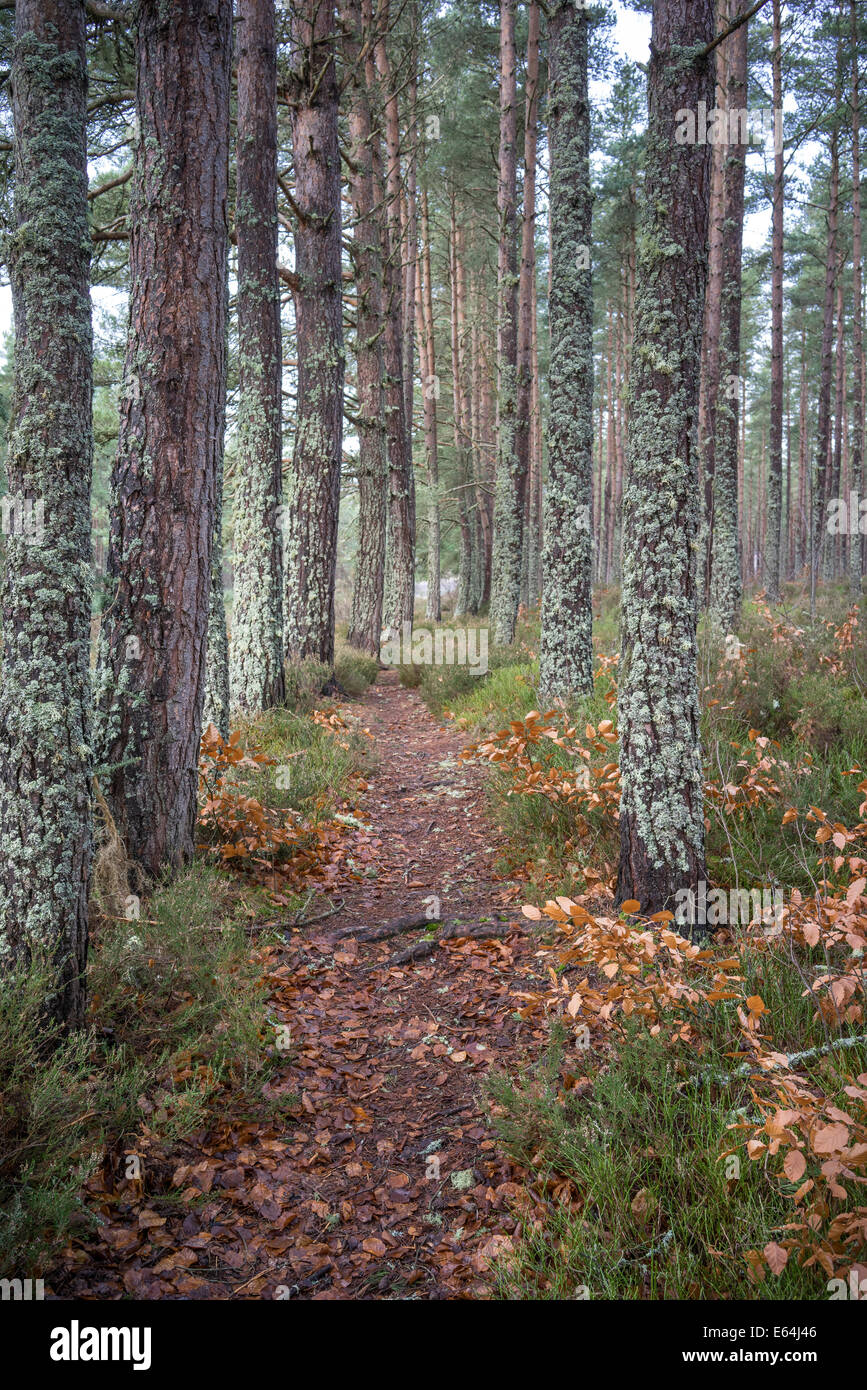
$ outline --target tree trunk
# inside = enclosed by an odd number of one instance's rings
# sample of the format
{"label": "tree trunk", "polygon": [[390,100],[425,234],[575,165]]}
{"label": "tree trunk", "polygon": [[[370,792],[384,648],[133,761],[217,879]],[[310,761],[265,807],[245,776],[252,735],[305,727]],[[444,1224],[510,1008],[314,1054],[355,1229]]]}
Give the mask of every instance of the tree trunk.
{"label": "tree trunk", "polygon": [[15,136],[14,228],[7,244],[15,327],[14,393],[8,426],[7,495],[3,500],[6,561],[2,592],[2,684],[0,688],[0,949],[7,977],[37,959],[50,967],[55,984],[45,1004],[49,1015],[74,1028],[84,1019],[91,852],[90,534],[92,343],[89,286],[90,243],[87,212],[85,15],[79,0],[18,0],[11,80]]}
{"label": "tree trunk", "polygon": [[401,190],[399,106],[392,82],[385,35],[388,28],[389,0],[382,1],[376,14],[380,33],[374,48],[375,64],[380,86],[380,100],[384,114],[387,160],[386,186],[378,200],[381,208],[384,200],[384,357],[389,486],[388,571],[383,625],[392,633],[401,633],[405,622],[412,625],[414,610],[415,519],[415,486],[403,381],[403,280],[401,268]]}
{"label": "tree trunk", "polygon": [[839,132],[836,124],[831,133],[831,166],[829,194],[828,225],[821,344],[821,368],[815,449],[816,453],[813,472],[811,541],[811,615],[815,616],[815,589],[824,541],[825,513],[825,499],[831,431],[831,389],[834,361],[834,313],[837,266],[837,243],[839,160],[838,156]]}
{"label": "tree trunk", "polygon": [[238,444],[233,504],[233,600],[231,656],[232,702],[242,710],[256,712],[279,704],[284,698],[281,536],[282,458],[282,350],[277,252],[277,129],[276,96],[277,55],[274,0],[238,0],[237,83],[237,196],[239,379]]}
{"label": "tree trunk", "polygon": [[340,13],[344,32],[343,48],[346,72],[352,74],[352,89],[348,120],[350,151],[349,193],[354,217],[352,252],[357,295],[355,336],[358,412],[359,527],[348,644],[378,657],[382,625],[386,528],[387,468],[383,425],[382,284],[382,256],[381,229],[377,214],[373,170],[372,127],[370,95],[360,57],[365,37],[360,0],[343,0]]}
{"label": "tree trunk", "polygon": [[284,644],[289,659],[311,659],[331,667],[334,659],[334,600],[342,446],[344,358],[342,315],[341,214],[341,176],[338,137],[338,89],[336,77],[334,7],[330,0],[296,0],[293,14],[292,137],[295,172],[296,227],[295,231],[296,329],[298,372],[295,446],[287,494],[284,558],[285,568]]}
{"label": "tree trunk", "polygon": [[[780,595],[781,556],[783,388],[783,304],[784,248],[783,224],[784,210],[784,155],[781,138],[776,138],[775,130],[772,228],[771,353],[770,446],[770,464],[768,494],[768,548],[765,558],[769,602],[778,602]],[[776,120],[782,117],[781,39],[781,0],[773,0],[772,68],[773,72],[773,106]]]}
{"label": "tree trunk", "polygon": [[588,18],[563,0],[551,15],[549,31],[551,183],[550,406],[548,441],[549,471],[544,527],[542,619],[540,643],[540,688],[546,699],[564,698],[593,689],[592,616],[592,458],[593,434],[592,275],[587,252],[591,244],[590,117],[587,88]]}
{"label": "tree trunk", "polygon": [[216,498],[225,404],[228,222],[227,187],[232,10],[229,0],[177,0],[169,7],[156,0],[140,0],[136,32],[136,101],[138,133],[130,211],[130,322],[120,414],[118,451],[112,478],[111,535],[107,573],[115,588],[100,635],[96,746],[107,771],[104,792],[131,858],[148,878],[193,856]]}
{"label": "tree trunk", "polygon": [[[863,333],[862,281],[862,234],[860,180],[860,105],[858,63],[857,0],[851,0],[850,11],[852,50],[852,147],[853,181],[852,214],[853,221],[852,242],[853,274],[853,417],[851,459],[851,489],[861,497],[864,489],[864,424],[865,365]],[[862,539],[857,529],[853,529],[850,522],[848,567],[850,592],[854,598],[862,593]]]}
{"label": "tree trunk", "polygon": [[[713,487],[715,456],[716,408],[720,376],[719,358],[722,296],[722,267],[724,204],[725,143],[714,143],[711,156],[712,169],[710,203],[708,279],[704,310],[698,417],[699,464],[703,486],[702,501],[702,560],[699,572],[699,601],[706,606],[709,600],[712,562],[713,510]],[[714,57],[715,82],[714,89],[716,108],[724,107],[726,98],[727,43],[717,46]],[[717,27],[722,32],[728,25],[728,0],[715,0]]]}
{"label": "tree trunk", "polygon": [[[715,407],[715,419],[710,606],[724,633],[736,631],[740,623],[742,595],[741,559],[739,546],[738,473],[741,299],[745,169],[747,144],[739,138],[746,133],[738,118],[738,140],[731,139],[731,113],[747,111],[747,24],[743,24],[725,43],[731,48],[726,66],[726,110],[729,128],[723,179],[724,221],[722,231],[722,284],[720,309],[719,376]],[[776,477],[777,525],[779,529],[779,498],[780,476]]]}
{"label": "tree trunk", "polygon": [[426,184],[421,192],[423,285],[419,298],[422,329],[420,333],[420,354],[423,365],[423,378],[422,385],[425,447],[428,487],[428,591],[426,616],[429,621],[441,622],[439,474],[438,465],[437,404],[439,391],[436,367],[428,194]]}
{"label": "tree trunk", "polygon": [[528,16],[524,150],[523,213],[518,310],[515,447],[518,485],[518,500],[523,512],[521,601],[529,607],[530,531],[530,498],[528,491],[531,469],[532,354],[533,322],[533,285],[535,280],[536,172],[538,110],[540,9],[537,0],[530,0]]}
{"label": "tree trunk", "polygon": [[494,624],[494,641],[507,646],[513,641],[520,599],[524,487],[516,447],[517,371],[517,270],[516,71],[515,26],[516,0],[500,0],[500,121],[498,171],[498,335],[497,354],[498,378],[497,429],[498,448],[493,536],[491,614]]}
{"label": "tree trunk", "polygon": [[227,623],[226,618],[223,573],[224,556],[222,531],[223,509],[225,411],[218,430],[218,441],[214,503],[214,529],[212,542],[211,575],[206,653],[205,693],[203,709],[203,727],[213,723],[225,741],[230,737],[231,690]]}
{"label": "tree trunk", "polygon": [[697,112],[699,101],[712,102],[713,78],[709,59],[684,60],[684,50],[700,50],[714,39],[712,0],[654,0],[650,67],[645,198],[638,258],[627,475],[623,503],[622,663],[618,705],[621,743],[621,846],[617,900],[637,899],[647,913],[669,908],[680,889],[695,891],[706,876],[696,637],[697,604],[696,571],[699,531],[699,488],[696,461],[696,422],[702,319],[706,288],[711,146],[676,142],[677,111]]}

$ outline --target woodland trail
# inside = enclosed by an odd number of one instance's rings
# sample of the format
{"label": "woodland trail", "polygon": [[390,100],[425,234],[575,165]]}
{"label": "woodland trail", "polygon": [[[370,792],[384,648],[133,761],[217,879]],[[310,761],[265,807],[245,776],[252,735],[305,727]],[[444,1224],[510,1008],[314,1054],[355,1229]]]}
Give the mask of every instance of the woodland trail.
{"label": "woodland trail", "polygon": [[[277,1120],[234,1118],[181,1144],[144,1146],[145,1184],[114,1183],[98,1243],[70,1249],[66,1274],[52,1283],[59,1297],[383,1299],[483,1298],[492,1292],[489,1258],[508,1249],[522,1192],[483,1115],[483,1084],[491,1067],[518,1071],[523,1050],[538,1052],[541,1034],[518,1017],[516,991],[538,988],[540,969],[521,909],[521,888],[497,876],[497,833],[485,812],[482,770],[459,761],[465,736],[436,722],[418,695],[399,686],[396,674],[386,672],[352,708],[375,739],[376,766],[358,812],[371,827],[376,876],[339,882],[340,914],[290,935],[286,945],[263,948],[275,1026],[288,1025],[290,1044],[265,1092],[285,1107]],[[476,925],[496,919],[497,938],[452,939],[421,960],[394,965],[395,956],[426,936],[425,927],[370,944],[358,938],[367,929],[431,910],[430,898],[439,898],[441,920]]]}

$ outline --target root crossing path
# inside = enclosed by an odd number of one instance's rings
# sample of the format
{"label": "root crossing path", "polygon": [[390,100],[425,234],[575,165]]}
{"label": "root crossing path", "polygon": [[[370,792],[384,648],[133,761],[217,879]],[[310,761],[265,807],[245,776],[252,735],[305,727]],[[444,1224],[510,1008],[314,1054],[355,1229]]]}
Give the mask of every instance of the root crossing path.
{"label": "root crossing path", "polygon": [[280,1042],[278,1071],[264,1089],[277,1119],[227,1114],[221,1124],[180,1144],[145,1146],[143,1181],[112,1183],[103,1200],[106,1223],[95,1240],[73,1244],[52,1286],[58,1296],[218,1299],[431,1299],[491,1296],[497,1286],[491,1262],[509,1255],[522,1209],[533,1202],[498,1144],[489,1123],[486,1079],[491,1069],[515,1073],[539,1047],[541,1032],[519,1018],[520,991],[540,988],[537,945],[520,913],[521,891],[495,871],[502,848],[484,806],[483,771],[459,760],[465,737],[434,719],[420,698],[387,673],[352,708],[375,739],[375,767],[359,807],[377,851],[360,878],[347,876],[337,887],[340,913],[287,935],[286,945],[260,948],[271,988],[271,1018]]}

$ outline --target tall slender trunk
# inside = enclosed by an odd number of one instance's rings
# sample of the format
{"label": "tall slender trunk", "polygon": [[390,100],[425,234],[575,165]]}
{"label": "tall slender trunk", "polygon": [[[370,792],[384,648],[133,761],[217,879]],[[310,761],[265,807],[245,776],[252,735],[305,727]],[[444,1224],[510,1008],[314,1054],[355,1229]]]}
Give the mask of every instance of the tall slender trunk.
{"label": "tall slender trunk", "polygon": [[348,118],[350,153],[349,192],[354,219],[352,252],[357,298],[355,333],[359,447],[358,458],[359,507],[358,538],[348,643],[372,655],[379,655],[383,607],[387,498],[387,465],[383,424],[383,387],[382,314],[383,310],[381,229],[377,214],[373,167],[371,102],[360,52],[366,36],[360,0],[342,0],[340,14],[344,33],[343,48],[345,67],[352,80]]}
{"label": "tall slender trunk", "polygon": [[513,642],[520,598],[524,486],[516,446],[517,374],[517,220],[516,109],[517,103],[515,29],[516,0],[500,0],[500,116],[498,170],[498,341],[497,464],[493,538],[491,614],[494,624],[494,641],[506,645]]}
{"label": "tall slender trunk", "polygon": [[84,1021],[91,851],[90,535],[92,344],[89,286],[90,246],[87,211],[85,15],[79,0],[18,0],[11,78],[15,156],[14,223],[7,247],[15,327],[14,393],[8,425],[7,494],[3,500],[6,561],[2,589],[2,678],[0,689],[0,951],[7,979],[36,959],[52,968],[53,986],[45,1003],[47,1014],[74,1028]]}
{"label": "tall slender trunk", "polygon": [[541,601],[542,501],[543,497],[543,463],[540,392],[539,385],[537,287],[534,275],[532,290],[531,390],[531,454],[532,464],[530,484],[531,488],[528,591],[529,606],[532,610],[539,608]]}
{"label": "tall slender trunk", "polygon": [[639,239],[627,478],[623,503],[622,662],[618,704],[621,742],[621,845],[617,900],[637,899],[646,912],[669,908],[680,890],[696,891],[705,876],[703,788],[698,699],[696,562],[699,531],[699,489],[696,455],[697,374],[706,288],[711,146],[676,143],[678,111],[694,112],[714,95],[712,71],[707,57],[684,61],[684,50],[699,51],[714,39],[712,0],[654,0],[649,81],[649,116],[643,230]]}
{"label": "tall slender trunk", "polygon": [[189,860],[193,854],[216,500],[225,406],[228,229],[227,190],[232,14],[231,0],[178,0],[170,7],[157,0],[141,0],[136,13],[136,104],[138,132],[130,210],[130,308],[118,447],[112,478],[111,533],[107,572],[114,589],[100,635],[96,744],[105,772],[104,793],[129,853],[146,878]]}
{"label": "tall slender trunk", "polygon": [[536,171],[538,109],[540,8],[537,0],[530,0],[528,12],[528,36],[526,78],[523,196],[523,214],[518,303],[515,448],[517,489],[516,502],[522,509],[522,602],[528,604],[529,564],[529,507],[528,485],[530,473],[531,442],[533,285],[535,278]]}
{"label": "tall slender trunk", "polygon": [[441,621],[440,528],[437,415],[438,381],[436,370],[429,212],[427,185],[423,183],[421,195],[422,235],[422,255],[420,265],[423,272],[423,285],[418,297],[421,315],[420,356],[423,363],[423,379],[422,383],[425,447],[428,487],[428,594],[425,617],[434,622]]}
{"label": "tall slender trunk", "polygon": [[837,246],[839,167],[839,128],[835,125],[831,133],[831,160],[826,258],[821,347],[821,368],[812,494],[811,547],[811,614],[815,614],[815,589],[824,541],[825,501],[831,433],[831,387],[834,363],[834,313],[837,267]]}
{"label": "tall slender trunk", "polygon": [[[720,341],[723,281],[722,268],[723,252],[724,190],[726,146],[722,141],[713,145],[709,223],[709,264],[703,323],[698,420],[699,463],[703,485],[702,502],[703,559],[699,574],[700,600],[705,606],[709,600],[712,563],[713,511],[713,487],[715,460],[716,408],[720,377]],[[727,44],[723,42],[714,52],[715,83],[714,90],[716,109],[723,108],[726,102]],[[729,0],[715,0],[717,28],[721,30],[727,27]]]}
{"label": "tall slender trunk", "polygon": [[233,503],[233,597],[231,659],[232,700],[241,710],[260,711],[279,703],[284,697],[283,657],[282,562],[279,520],[282,491],[282,351],[277,253],[277,125],[276,102],[277,51],[274,0],[238,0],[237,87],[237,199],[239,378],[238,442]]}
{"label": "tall slender trunk", "polygon": [[808,449],[807,430],[808,408],[806,350],[806,324],[802,318],[800,361],[799,431],[798,442],[798,508],[795,563],[797,573],[801,572],[808,559],[806,537],[807,529],[808,467]]}
{"label": "tall slender trunk", "polygon": [[[852,157],[853,191],[852,201],[853,317],[852,345],[853,359],[853,418],[851,452],[851,487],[860,497],[864,489],[864,425],[865,371],[862,292],[862,232],[860,178],[860,100],[858,66],[859,57],[857,24],[858,10],[856,0],[850,0],[850,22],[852,57]],[[855,596],[862,592],[863,555],[864,551],[862,539],[857,529],[852,528],[850,519],[848,568],[850,593]]]}
{"label": "tall slender trunk", "polygon": [[296,211],[295,239],[297,378],[297,410],[294,452],[288,486],[284,551],[285,573],[284,644],[289,659],[312,659],[330,666],[334,658],[334,607],[342,445],[344,360],[342,313],[341,218],[340,158],[338,140],[338,92],[335,63],[335,18],[332,0],[296,0],[292,18],[293,67],[290,79]]}
{"label": "tall slender trunk", "polygon": [[549,32],[551,185],[550,220],[551,250],[550,321],[551,340],[549,444],[549,480],[546,498],[539,686],[547,700],[593,690],[592,618],[592,467],[593,421],[592,275],[586,250],[591,244],[592,197],[589,166],[590,116],[587,85],[588,17],[563,0],[550,15]]}
{"label": "tall slender trunk", "polygon": [[454,440],[460,536],[459,571],[459,584],[454,615],[461,616],[470,610],[473,584],[472,566],[473,556],[473,536],[469,493],[471,484],[469,450],[465,417],[464,366],[461,339],[463,313],[462,298],[462,274],[460,258],[458,221],[454,193],[450,205],[451,347]]}
{"label": "tall slender trunk", "polygon": [[[843,288],[843,253],[838,250],[836,301],[836,332],[833,434],[826,492],[826,513],[829,499],[841,497],[842,442],[845,387],[844,301]],[[825,545],[824,576],[829,580],[837,575],[840,556],[840,536],[835,534],[826,536]]]}
{"label": "tall slender trunk", "polygon": [[[768,486],[768,548],[765,556],[766,584],[769,601],[778,602],[780,594],[781,555],[783,388],[783,299],[784,253],[783,219],[784,215],[784,152],[781,138],[775,138],[772,225],[771,350],[770,463]],[[781,34],[781,0],[773,0],[772,62],[773,80],[773,105],[776,121],[782,118]]]}
{"label": "tall slender trunk", "polygon": [[406,131],[408,148],[405,163],[405,204],[406,212],[403,243],[404,298],[403,307],[403,382],[405,398],[405,417],[411,452],[413,432],[416,268],[418,260],[418,146],[417,111],[418,26],[419,22],[418,0],[414,0],[412,11],[412,33],[410,49],[411,72],[408,82]]}
{"label": "tall slender trunk", "polygon": [[212,542],[210,588],[206,651],[205,694],[203,708],[203,726],[214,724],[225,741],[230,737],[231,687],[229,664],[229,649],[223,577],[224,553],[222,528],[223,518],[225,411],[218,427],[218,446],[216,452],[216,477],[214,493],[214,526]]}
{"label": "tall slender trunk", "polygon": [[[731,113],[747,111],[747,24],[743,24],[725,43],[730,49],[726,69],[726,110],[730,126],[723,176],[722,281],[720,313],[719,376],[715,412],[715,425],[710,606],[725,633],[735,631],[740,623],[742,584],[738,526],[738,432],[740,381],[740,343],[744,191],[746,158],[745,121],[737,119],[737,140],[732,139]],[[779,478],[777,474],[777,524],[779,528]]]}
{"label": "tall slender trunk", "polygon": [[403,280],[401,270],[401,196],[400,129],[397,96],[393,85],[385,36],[389,20],[389,0],[381,0],[377,14],[378,37],[374,47],[374,60],[380,87],[380,104],[384,117],[386,145],[386,186],[379,201],[384,201],[384,343],[385,392],[389,482],[388,570],[383,625],[391,632],[401,632],[403,623],[412,624],[414,605],[415,523],[415,486],[403,381],[404,363],[403,334]]}

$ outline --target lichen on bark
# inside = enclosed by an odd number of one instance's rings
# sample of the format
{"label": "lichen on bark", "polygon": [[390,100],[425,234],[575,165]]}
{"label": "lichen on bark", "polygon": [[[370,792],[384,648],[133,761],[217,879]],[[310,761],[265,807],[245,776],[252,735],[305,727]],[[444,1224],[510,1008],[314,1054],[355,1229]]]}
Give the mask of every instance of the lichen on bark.
{"label": "lichen on bark", "polygon": [[87,210],[85,29],[83,7],[75,0],[57,0],[50,8],[32,0],[18,0],[11,79],[15,128],[14,226],[7,245],[15,324],[15,375],[6,467],[10,495],[42,507],[42,526],[36,534],[8,535],[2,591],[2,684],[0,688],[0,971],[9,979],[37,958],[52,969],[55,985],[45,1011],[72,1026],[84,1017],[88,895],[91,853],[90,533],[92,341],[89,289],[90,239]]}
{"label": "lichen on bark", "polygon": [[588,17],[563,0],[549,20],[550,58],[551,233],[549,475],[545,504],[542,622],[540,644],[540,689],[547,701],[593,690],[592,618],[592,446],[593,440],[592,271],[582,250],[591,245],[592,198],[589,167],[590,115],[587,94]]}
{"label": "lichen on bark", "polygon": [[617,901],[635,898],[651,913],[669,906],[677,889],[696,886],[705,875],[702,763],[699,727],[696,570],[699,541],[699,503],[696,437],[699,356],[707,274],[710,147],[675,142],[676,111],[695,110],[700,99],[712,105],[712,71],[707,57],[698,56],[714,36],[712,0],[655,0],[651,47],[645,197],[638,247],[634,361],[631,382],[627,477],[623,497],[622,655],[617,712],[621,739],[621,846]]}

